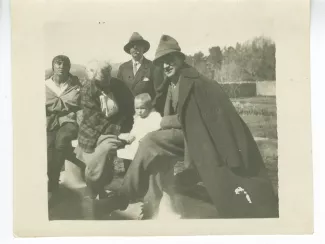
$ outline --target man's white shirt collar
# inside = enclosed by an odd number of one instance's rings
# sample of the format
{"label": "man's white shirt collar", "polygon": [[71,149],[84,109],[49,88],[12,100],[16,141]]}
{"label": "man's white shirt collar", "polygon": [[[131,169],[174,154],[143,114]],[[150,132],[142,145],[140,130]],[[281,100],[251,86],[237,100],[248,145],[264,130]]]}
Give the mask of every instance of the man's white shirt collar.
{"label": "man's white shirt collar", "polygon": [[136,62],[137,66],[141,66],[143,59],[143,55],[139,61],[136,61],[132,58],[133,67],[134,66]]}

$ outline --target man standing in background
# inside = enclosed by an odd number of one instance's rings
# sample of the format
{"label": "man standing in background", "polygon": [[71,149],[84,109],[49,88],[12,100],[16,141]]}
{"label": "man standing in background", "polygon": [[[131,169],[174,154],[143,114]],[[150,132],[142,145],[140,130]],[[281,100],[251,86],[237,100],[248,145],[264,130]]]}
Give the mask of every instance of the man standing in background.
{"label": "man standing in background", "polygon": [[[163,79],[163,73],[160,69],[153,65],[152,61],[146,59],[143,55],[148,51],[150,47],[150,43],[146,40],[138,33],[134,32],[128,42],[124,47],[125,52],[131,55],[131,60],[128,61],[120,65],[117,76],[117,78],[125,82],[126,84],[132,92],[134,96],[144,93],[148,93],[151,97],[153,102],[154,107],[158,112],[162,114],[163,112],[166,90],[162,83]],[[156,96],[157,90],[161,90],[159,89],[165,90],[164,95],[159,97],[157,101]]]}

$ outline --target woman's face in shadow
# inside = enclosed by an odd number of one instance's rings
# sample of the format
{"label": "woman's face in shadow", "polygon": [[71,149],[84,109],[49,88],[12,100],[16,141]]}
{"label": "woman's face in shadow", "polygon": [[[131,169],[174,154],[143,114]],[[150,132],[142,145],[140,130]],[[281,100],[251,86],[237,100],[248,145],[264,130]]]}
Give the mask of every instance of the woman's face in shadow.
{"label": "woman's face in shadow", "polygon": [[53,65],[53,71],[54,75],[61,76],[67,75],[69,72],[69,67],[68,63],[63,61],[64,60],[60,60],[56,61]]}

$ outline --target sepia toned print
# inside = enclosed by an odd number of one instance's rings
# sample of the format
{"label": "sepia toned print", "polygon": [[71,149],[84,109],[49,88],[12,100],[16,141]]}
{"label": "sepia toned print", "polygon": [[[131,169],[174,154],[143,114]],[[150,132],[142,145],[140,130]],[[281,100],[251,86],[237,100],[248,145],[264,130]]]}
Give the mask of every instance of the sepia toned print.
{"label": "sepia toned print", "polygon": [[[183,221],[193,227],[178,233],[187,233],[197,225],[194,221],[235,221],[257,221],[272,226],[289,220],[290,206],[288,189],[292,186],[284,181],[288,176],[310,179],[307,170],[304,175],[294,167],[289,174],[288,167],[283,160],[292,150],[284,134],[290,130],[282,125],[284,113],[281,100],[285,92],[281,89],[285,83],[282,78],[284,67],[283,41],[277,19],[271,13],[277,13],[277,8],[269,2],[272,8],[262,7],[260,13],[249,10],[245,15],[238,10],[254,6],[253,2],[242,3],[237,6],[230,2],[221,4],[191,2],[181,14],[176,11],[176,6],[185,6],[183,1],[178,2],[166,16],[166,5],[158,1],[152,11],[143,15],[148,3],[140,2],[142,17],[135,10],[114,26],[112,20],[118,17],[121,4],[127,9],[134,7],[132,3],[110,2],[93,4],[93,9],[101,14],[100,6],[111,9],[109,17],[98,19],[90,16],[78,17],[72,21],[66,16],[59,21],[51,13],[41,25],[43,68],[43,111],[39,104],[45,124],[43,146],[44,162],[38,173],[42,179],[41,188],[34,190],[47,196],[40,211],[49,230],[66,219],[66,224],[96,226],[105,223],[147,224],[152,223],[152,228],[166,222]],[[237,17],[220,16],[224,23],[215,22],[217,29],[208,24],[220,10],[217,5]],[[114,234],[131,235],[115,226]],[[212,226],[200,233],[213,233]],[[81,3],[75,7],[81,9],[89,3]],[[265,228],[267,234],[273,228]],[[134,229],[133,235],[141,234]],[[300,206],[308,211],[309,207]],[[130,25],[130,18],[135,22]]]}
{"label": "sepia toned print", "polygon": [[[49,219],[79,219],[108,220],[112,219],[221,218],[278,218],[277,143],[275,82],[276,72],[276,44],[270,37],[258,36],[234,46],[213,46],[208,48],[209,52],[206,56],[200,50],[192,55],[184,54],[178,41],[169,35],[162,35],[155,53],[153,63],[143,55],[150,49],[150,43],[137,32],[133,32],[129,40],[124,47],[124,51],[131,56],[129,61],[119,64],[94,60],[86,64],[72,64],[69,58],[63,55],[54,57],[51,69],[46,70],[46,108],[47,114]],[[134,133],[141,128],[142,134]],[[72,82],[79,79],[78,85]],[[76,87],[77,93],[71,87]]]}

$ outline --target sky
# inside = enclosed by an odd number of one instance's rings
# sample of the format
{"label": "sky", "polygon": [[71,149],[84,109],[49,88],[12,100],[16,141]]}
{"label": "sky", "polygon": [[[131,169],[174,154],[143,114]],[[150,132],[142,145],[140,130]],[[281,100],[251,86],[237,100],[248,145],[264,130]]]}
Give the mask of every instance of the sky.
{"label": "sky", "polygon": [[208,55],[208,49],[213,46],[218,46],[222,47],[244,42],[257,36],[263,35],[272,38],[274,37],[274,18],[272,18],[272,11],[263,5],[252,5],[244,4],[239,0],[228,0],[227,4],[213,1],[175,1],[127,2],[123,1],[104,5],[106,9],[99,10],[94,8],[92,14],[96,16],[96,11],[106,11],[108,17],[97,21],[84,19],[84,21],[64,22],[47,22],[44,26],[44,61],[50,65],[53,57],[60,54],[64,54],[70,57],[72,63],[85,65],[91,59],[107,60],[113,63],[125,62],[131,58],[124,52],[123,47],[127,43],[133,32],[139,32],[152,46],[145,56],[152,60],[162,34],[170,35],[177,40],[183,52],[188,55],[200,51]]}

